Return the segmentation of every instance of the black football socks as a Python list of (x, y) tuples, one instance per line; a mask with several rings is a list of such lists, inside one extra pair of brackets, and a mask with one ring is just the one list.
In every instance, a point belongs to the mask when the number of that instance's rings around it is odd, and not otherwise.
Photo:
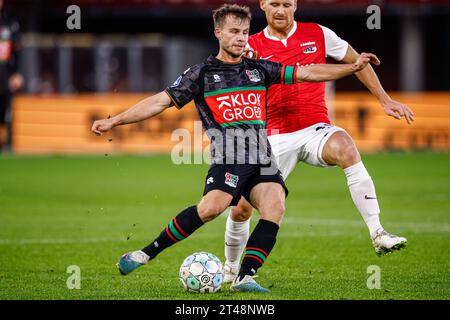
[(244, 256), (238, 276), (240, 281), (247, 275), (252, 275), (256, 274), (257, 270), (263, 265), (275, 244), (277, 235), (279, 228), (277, 224), (267, 220), (260, 219), (254, 230), (250, 236), (247, 243)]
[(162, 251), (175, 243), (185, 239), (196, 230), (201, 227), (204, 223), (200, 218), (196, 206), (192, 206), (184, 210), (175, 217), (154, 241), (142, 250), (145, 253), (152, 259)]

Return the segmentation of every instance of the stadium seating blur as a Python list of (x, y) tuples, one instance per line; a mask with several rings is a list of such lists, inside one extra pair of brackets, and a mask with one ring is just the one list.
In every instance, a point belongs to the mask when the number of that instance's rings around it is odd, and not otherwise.
[[(13, 152), (17, 154), (132, 153), (169, 152), (177, 141), (172, 141), (171, 133), (178, 128), (185, 128), (193, 133), (196, 113), (192, 105), (180, 111), (172, 110), (146, 123), (118, 129), (106, 138), (98, 139), (88, 131), (93, 120), (126, 109), (140, 99), (158, 91), (173, 82), (182, 71), (218, 50), (212, 33), (211, 10), (226, 0), (81, 0), (76, 2), (81, 9), (81, 30), (68, 30), (66, 24), (69, 14), (65, 11), (72, 1), (6, 1), (8, 13), (18, 19), (22, 29), (20, 63), (20, 69), (26, 80), (26, 86), (13, 102)], [(384, 150), (450, 150), (450, 64), (444, 62), (450, 55), (450, 6), (448, 1), (430, 0), (401, 0), (379, 1), (353, 0), (300, 0), (297, 18), (301, 21), (313, 21), (330, 27), (360, 51), (373, 51), (381, 58), (383, 64), (376, 70), (385, 88), (402, 102), (412, 107), (416, 115), (416, 122), (412, 126), (385, 116), (382, 109), (357, 80), (350, 78), (336, 82), (329, 98), (330, 113), (336, 123), (349, 131), (362, 151), (369, 152)], [(366, 27), (368, 3), (380, 5), (382, 12), (381, 30), (371, 30)], [(254, 16), (252, 31), (257, 32), (265, 26), (265, 20), (256, 0), (238, 1), (250, 5)]]

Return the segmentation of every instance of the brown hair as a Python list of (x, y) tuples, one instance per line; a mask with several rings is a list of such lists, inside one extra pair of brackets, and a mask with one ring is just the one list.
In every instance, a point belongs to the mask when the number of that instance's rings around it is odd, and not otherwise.
[(232, 15), (243, 20), (247, 20), (251, 21), (252, 16), (249, 7), (236, 4), (225, 4), (213, 11), (214, 26), (217, 27), (222, 27), (225, 21), (227, 16)]

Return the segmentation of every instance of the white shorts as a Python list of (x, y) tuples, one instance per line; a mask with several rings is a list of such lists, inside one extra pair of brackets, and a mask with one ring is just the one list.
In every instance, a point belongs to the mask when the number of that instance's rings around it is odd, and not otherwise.
[(319, 123), (301, 130), (290, 133), (269, 136), (269, 141), (278, 165), (284, 179), (286, 179), (293, 170), (298, 162), (304, 162), (313, 166), (322, 167), (334, 167), (327, 164), (322, 158), (323, 147), (328, 140), (335, 132), (344, 131), (344, 129), (325, 123)]

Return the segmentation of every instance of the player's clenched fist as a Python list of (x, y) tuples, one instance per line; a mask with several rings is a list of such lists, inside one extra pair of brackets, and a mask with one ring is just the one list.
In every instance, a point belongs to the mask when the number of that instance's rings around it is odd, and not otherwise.
[(103, 133), (108, 131), (112, 129), (114, 126), (113, 122), (109, 119), (104, 119), (100, 120), (95, 120), (92, 126), (91, 131), (97, 135), (102, 135)]
[(354, 67), (356, 71), (360, 71), (364, 69), (369, 63), (371, 63), (375, 65), (380, 65), (381, 62), (380, 61), (375, 54), (369, 53), (361, 53), (357, 60), (354, 64)]

